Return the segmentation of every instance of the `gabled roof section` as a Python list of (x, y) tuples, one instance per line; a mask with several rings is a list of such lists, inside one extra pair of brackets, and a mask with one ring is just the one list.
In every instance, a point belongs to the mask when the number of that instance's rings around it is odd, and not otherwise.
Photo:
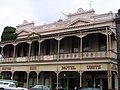
[(71, 14), (70, 12), (68, 15), (67, 14), (68, 18), (68, 19), (70, 22), (69, 21), (68, 26), (75, 26), (88, 24), (93, 22), (93, 18), (91, 18), (95, 15), (95, 11), (93, 9), (86, 11), (85, 11), (81, 8), (79, 8), (77, 12)]
[(79, 18), (75, 20), (74, 20), (68, 24), (68, 26), (72, 26), (75, 25), (73, 26), (77, 25), (81, 25), (86, 24), (92, 22), (90, 20), (82, 19), (83, 18)]
[(18, 35), (17, 39), (18, 38), (23, 38), (34, 37), (38, 36), (37, 37), (41, 35), (41, 36), (43, 35), (54, 34), (63, 32), (70, 31), (75, 30), (70, 28), (77, 28), (78, 25), (80, 29), (81, 28), (87, 28), (93, 25), (97, 27), (97, 25), (102, 26), (103, 26), (105, 25), (101, 23), (111, 22), (114, 18), (114, 16), (112, 12), (107, 13), (103, 14), (95, 14), (95, 11), (93, 9), (89, 10), (86, 10), (88, 11), (81, 9), (83, 8), (79, 8), (78, 11), (77, 11), (74, 13), (70, 13), (67, 15), (64, 16), (68, 16), (63, 19), (65, 20), (59, 19), (59, 20), (52, 23), (45, 24), (37, 26), (34, 26), (34, 22), (32, 21), (33, 22), (29, 22), (25, 20), (24, 20), (23, 24), (17, 26), (16, 31), (16, 32)]
[(90, 14), (94, 14), (96, 12), (92, 9), (91, 9), (87, 11), (85, 11), (81, 8), (79, 8), (77, 12), (71, 14), (70, 12), (67, 16), (70, 17), (68, 18), (79, 15), (79, 16), (83, 15), (82, 16), (86, 14), (86, 15)]
[(29, 32), (24, 30), (21, 30), (18, 34), (17, 32), (18, 36), (26, 34), (29, 34)]
[(28, 35), (28, 38), (37, 36), (38, 37), (42, 36), (41, 35), (35, 32), (32, 32), (32, 33)]

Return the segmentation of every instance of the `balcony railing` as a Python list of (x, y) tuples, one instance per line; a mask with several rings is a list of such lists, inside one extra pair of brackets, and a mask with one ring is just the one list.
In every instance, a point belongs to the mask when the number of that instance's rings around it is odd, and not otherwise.
[(40, 56), (40, 60), (45, 60), (43, 61), (52, 60), (57, 60), (57, 55), (56, 54), (54, 55), (42, 55)]
[(80, 53), (70, 53), (66, 54), (60, 54), (59, 59), (61, 60), (64, 59), (62, 60), (67, 59), (79, 59), (80, 57)]
[(15, 60), (15, 62), (27, 62), (28, 61), (28, 57), (16, 57)]
[(100, 51), (98, 52), (83, 52), (82, 56), (84, 57), (82, 58), (103, 58), (107, 57), (107, 52), (105, 51)]
[(12, 57), (8, 58), (0, 58), (0, 62), (14, 62), (14, 58)]
[(34, 56), (27, 57), (29, 56), (23, 57), (18, 57), (12, 58), (14, 57), (6, 58), (0, 58), (0, 62), (2, 63), (9, 62), (7, 63), (20, 62), (32, 62), (47, 61), (54, 61), (58, 59), (61, 60), (75, 60), (73, 59), (77, 60), (84, 59), (88, 59), (97, 58), (95, 59), (100, 58), (108, 58), (108, 57), (112, 58), (117, 59), (117, 53), (116, 53), (112, 51), (107, 51), (109, 52), (105, 51), (99, 51), (97, 52), (89, 52), (75, 53), (60, 54), (59, 55), (59, 59), (57, 54), (50, 55), (46, 55)]
[(35, 61), (33, 62), (38, 61), (39, 61), (39, 56), (30, 56), (29, 59), (29, 61)]
[(117, 53), (115, 53), (115, 52), (111, 50), (110, 53), (110, 57), (116, 59), (117, 59)]

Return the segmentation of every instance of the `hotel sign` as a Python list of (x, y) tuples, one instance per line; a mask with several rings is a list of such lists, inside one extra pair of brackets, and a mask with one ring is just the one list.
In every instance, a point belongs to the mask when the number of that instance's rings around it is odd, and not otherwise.
[(63, 66), (62, 65), (61, 70), (76, 70), (76, 67), (74, 66)]
[(30, 66), (30, 70), (32, 71), (33, 70), (37, 70), (37, 67), (35, 66)]
[(87, 69), (89, 70), (94, 69), (96, 70), (101, 69), (101, 65), (87, 65)]
[(3, 72), (4, 71), (11, 70), (11, 67), (2, 67)]

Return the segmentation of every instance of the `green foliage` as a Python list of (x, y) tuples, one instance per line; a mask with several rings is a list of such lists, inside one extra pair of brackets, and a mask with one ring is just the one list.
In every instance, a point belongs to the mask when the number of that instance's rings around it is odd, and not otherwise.
[(17, 34), (15, 34), (16, 28), (10, 26), (6, 26), (3, 31), (1, 38), (1, 42), (2, 41), (15, 40), (17, 38)]
[(120, 15), (120, 10), (119, 8), (117, 15), (118, 14), (119, 17)]
[(2, 76), (0, 72), (0, 79), (2, 79)]

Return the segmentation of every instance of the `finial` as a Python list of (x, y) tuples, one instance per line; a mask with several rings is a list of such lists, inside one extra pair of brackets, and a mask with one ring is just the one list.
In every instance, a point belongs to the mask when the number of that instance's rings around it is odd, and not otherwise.
[(92, 2), (94, 1), (90, 0), (89, 0), (89, 4), (90, 10), (92, 7)]
[(79, 8), (77, 12), (78, 13), (83, 13), (85, 11), (81, 8)]
[(27, 24), (28, 22), (29, 21), (25, 20), (24, 19), (23, 24)]

